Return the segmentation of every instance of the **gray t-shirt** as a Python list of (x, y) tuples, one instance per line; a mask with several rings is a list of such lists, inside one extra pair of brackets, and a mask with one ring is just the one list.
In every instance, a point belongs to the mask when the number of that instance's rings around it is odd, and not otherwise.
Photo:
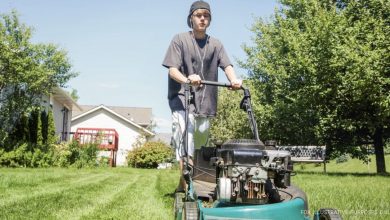
[[(168, 49), (162, 65), (168, 68), (172, 67), (176, 68), (187, 77), (192, 74), (198, 74), (203, 80), (214, 81), (218, 81), (218, 67), (223, 69), (232, 64), (229, 59), (221, 42), (215, 38), (211, 37), (207, 35), (205, 39), (201, 40), (197, 40), (193, 37), (191, 32), (186, 32), (175, 35)], [(190, 108), (190, 112), (200, 116), (215, 116), (217, 107), (217, 87), (204, 85), (201, 87), (193, 87), (193, 104)], [(184, 110), (184, 85), (183, 85), (168, 77), (168, 95), (169, 105), (172, 111)]]

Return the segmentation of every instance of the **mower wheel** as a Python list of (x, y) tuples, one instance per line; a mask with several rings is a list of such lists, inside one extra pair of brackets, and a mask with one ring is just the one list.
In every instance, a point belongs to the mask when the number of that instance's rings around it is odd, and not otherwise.
[(314, 214), (314, 216), (313, 220), (342, 220), (342, 218), (337, 209), (328, 208), (324, 208), (322, 209), (321, 209)]
[(182, 220), (198, 220), (199, 218), (199, 214), (197, 202), (184, 202), (184, 204), (182, 214)]
[(183, 210), (183, 206), (184, 202), (183, 203), (185, 196), (185, 194), (180, 192), (176, 192), (178, 193), (175, 193), (174, 210), (175, 215), (175, 219), (180, 218), (182, 210)]

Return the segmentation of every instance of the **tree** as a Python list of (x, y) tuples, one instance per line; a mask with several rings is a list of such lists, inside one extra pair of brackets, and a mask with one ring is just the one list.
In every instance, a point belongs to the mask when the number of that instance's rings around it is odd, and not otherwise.
[(53, 112), (52, 110), (49, 110), (47, 114), (47, 135), (46, 144), (50, 145), (54, 144), (58, 142), (58, 137), (56, 136), (55, 125), (54, 119)]
[(29, 140), (28, 142), (33, 144), (37, 144), (38, 140), (38, 136), (39, 132), (38, 133), (39, 128), (41, 128), (38, 121), (39, 121), (39, 112), (35, 107), (30, 113), (28, 124), (29, 136)]
[(37, 143), (36, 141), (37, 146), (41, 147), (43, 145), (44, 141), (44, 133), (43, 135), (44, 127), (43, 128), (44, 124), (43, 125), (42, 120), (45, 120), (45, 118), (42, 118), (41, 110), (39, 109), (35, 109), (36, 113), (37, 119), (36, 117), (37, 123), (37, 130), (36, 128), (37, 134)]
[(77, 102), (78, 101), (80, 97), (79, 98), (78, 91), (76, 89), (72, 89), (70, 93), (69, 94), (73, 100)]
[(276, 11), (274, 19), (269, 23), (258, 18), (252, 29), (255, 34), (254, 46), (244, 46), (249, 59), (241, 64), (252, 71), (251, 78), (260, 82), (259, 90), (261, 104), (269, 106), (269, 122), (266, 126), (269, 133), (285, 144), (326, 144), (329, 151), (348, 152), (361, 158), (365, 156), (364, 147), (369, 144), (375, 147), (377, 173), (386, 173), (383, 149), (385, 141), (390, 135), (390, 74), (389, 70), (390, 56), (389, 46), (390, 42), (390, 2), (378, 0), (357, 1), (343, 0), (305, 0), (301, 1), (281, 0), (282, 7)]
[(16, 11), (6, 15), (0, 15), (0, 122), (0, 146), (2, 146), (9, 133), (13, 130), (13, 126), (18, 119), (24, 114), (30, 112), (33, 106), (39, 106), (41, 97), (50, 93), (52, 88), (59, 86), (64, 86), (69, 79), (78, 75), (71, 71), (71, 65), (65, 51), (59, 49), (55, 46), (51, 44), (34, 44), (30, 42), (32, 29), (20, 23)]
[[(240, 108), (240, 103), (243, 97), (243, 93), (242, 90), (236, 91), (231, 91), (225, 88), (219, 88), (218, 92), (218, 96), (217, 113), (216, 117), (212, 119), (211, 124), (210, 130), (211, 142), (218, 143), (222, 143), (230, 139), (249, 139), (253, 138), (253, 134), (249, 125), (247, 113)], [(252, 94), (256, 91), (250, 81), (245, 81), (243, 86), (248, 86), (250, 91), (252, 91), (251, 95), (253, 108), (255, 112), (264, 112), (259, 110), (256, 111), (256, 108), (261, 106), (255, 104), (258, 103), (257, 94)], [(259, 122), (263, 121), (261, 115), (257, 115)], [(262, 138), (261, 134), (259, 138)]]
[(47, 143), (48, 133), (48, 115), (45, 110), (42, 110), (40, 114), (41, 122), (42, 129), (41, 130), (42, 139), (42, 143), (45, 144)]

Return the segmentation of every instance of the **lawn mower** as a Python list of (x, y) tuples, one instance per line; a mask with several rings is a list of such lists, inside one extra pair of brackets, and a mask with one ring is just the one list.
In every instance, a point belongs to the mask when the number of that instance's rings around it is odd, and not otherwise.
[[(305, 220), (310, 219), (306, 194), (296, 186), (292, 185), (290, 181), (293, 170), (293, 165), (289, 151), (277, 150), (273, 141), (262, 142), (259, 137), (256, 121), (252, 109), (249, 89), (242, 87), (244, 95), (239, 107), (247, 113), (254, 139), (242, 139), (230, 140), (212, 147), (203, 146), (195, 151), (192, 165), (187, 161), (191, 160), (187, 154), (184, 160), (183, 176), (187, 184), (186, 192), (176, 192), (174, 204), (175, 219), (196, 220), (219, 219), (242, 219)], [(314, 220), (325, 219), (342, 219), (336, 209), (321, 209), (314, 213)], [(191, 101), (191, 84), (185, 84), (185, 123), (188, 127), (189, 105)], [(207, 81), (202, 81), (201, 84), (210, 86), (231, 87), (229, 83), (223, 83)], [(188, 131), (186, 128), (183, 135), (185, 149), (188, 153)]]

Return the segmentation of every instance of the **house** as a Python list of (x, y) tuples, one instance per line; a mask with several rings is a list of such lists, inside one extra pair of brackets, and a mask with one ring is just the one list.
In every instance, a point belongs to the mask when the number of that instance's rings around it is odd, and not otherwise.
[[(99, 133), (106, 137), (106, 145), (111, 147), (106, 149), (111, 149), (111, 158), (115, 163), (112, 165), (121, 166), (126, 165), (126, 158), (129, 151), (133, 149), (133, 144), (142, 137), (148, 139), (154, 136), (154, 133), (149, 130), (149, 126), (151, 125), (152, 113), (152, 108), (138, 108), (122, 107), (99, 105), (100, 106), (85, 105), (81, 105), (81, 110), (75, 109), (72, 113), (73, 117), (71, 121), (71, 130), (77, 138), (89, 136), (95, 136)], [(101, 155), (108, 156), (109, 152), (102, 152)], [(112, 144), (117, 146), (111, 146)]]
[(66, 91), (59, 87), (55, 87), (49, 96), (42, 97), (41, 105), (47, 110), (51, 109), (53, 113), (54, 120), (56, 132), (56, 134), (59, 138), (59, 141), (68, 141), (70, 138), (70, 130), (71, 126), (72, 111), (76, 110), (81, 111), (81, 107), (76, 103)]

